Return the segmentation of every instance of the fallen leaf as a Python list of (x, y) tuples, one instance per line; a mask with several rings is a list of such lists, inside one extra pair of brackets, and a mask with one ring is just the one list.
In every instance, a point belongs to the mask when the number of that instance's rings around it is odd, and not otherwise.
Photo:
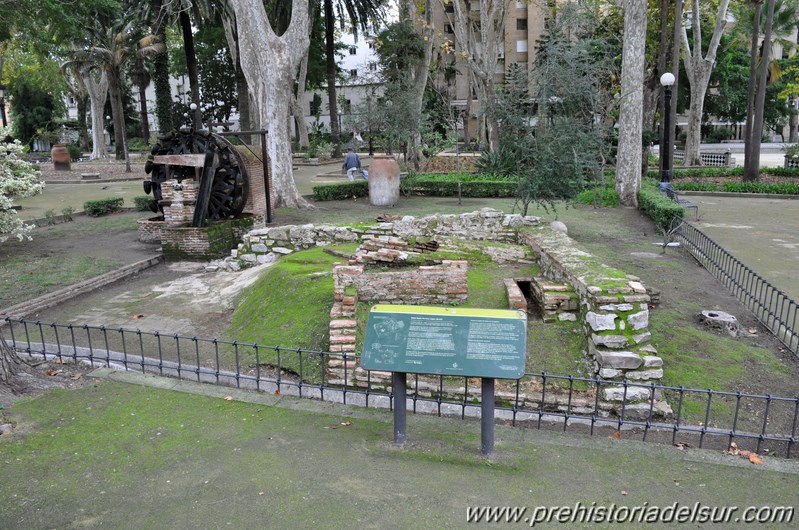
[(617, 439), (621, 439), (621, 435), (620, 431), (616, 431), (609, 437), (612, 438)]
[(46, 371), (46, 375), (49, 376), (54, 376), (63, 372), (63, 370), (57, 370), (49, 369)]
[(266, 493), (262, 491), (257, 494), (260, 496), (262, 496)]
[(755, 454), (750, 451), (746, 450), (739, 450), (737, 454), (742, 458), (746, 458), (751, 456), (751, 455)]
[(622, 490), (621, 493), (624, 497), (625, 496), (628, 494), (626, 491)]
[(274, 395), (276, 396), (280, 396), (281, 394), (279, 390), (275, 390)]
[(751, 334), (757, 334), (758, 330), (755, 328), (749, 328), (747, 331)]
[(691, 447), (690, 444), (683, 442), (679, 442), (674, 445), (680, 450), (684, 450)]
[(759, 455), (755, 453), (751, 453), (748, 458), (751, 463), (756, 465), (760, 465), (762, 464), (762, 460), (760, 456)]
[(144, 315), (142, 314), (136, 314), (131, 317), (134, 319), (140, 319), (144, 317)]
[(81, 379), (83, 374), (75, 374), (77, 375), (74, 375), (69, 379), (73, 380), (77, 380)]
[(56, 364), (64, 364), (63, 360), (61, 358), (57, 358), (54, 362)]
[(229, 395), (226, 395), (224, 399), (228, 401), (234, 400), (233, 399), (233, 397)]
[(350, 421), (344, 421), (346, 422), (341, 422), (340, 425), (344, 426), (348, 426), (352, 425), (352, 422)]

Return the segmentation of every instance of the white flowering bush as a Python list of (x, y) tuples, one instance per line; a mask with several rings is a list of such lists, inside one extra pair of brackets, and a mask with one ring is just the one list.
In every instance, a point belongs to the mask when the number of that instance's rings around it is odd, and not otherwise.
[(10, 133), (7, 129), (0, 126), (0, 244), (11, 237), (16, 237), (20, 240), (30, 239), (29, 232), (33, 226), (24, 224), (13, 208), (13, 198), (18, 197), (27, 197), (42, 193), (45, 184), (41, 181), (41, 172), (37, 167), (21, 158), (24, 147), (18, 140), (8, 144), (2, 141)]

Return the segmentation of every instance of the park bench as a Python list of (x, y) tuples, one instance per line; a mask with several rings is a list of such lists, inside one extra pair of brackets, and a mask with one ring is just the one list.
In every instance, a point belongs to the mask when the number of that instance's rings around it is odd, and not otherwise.
[(670, 186), (666, 186), (660, 190), (671, 200), (687, 209), (694, 209), (695, 213), (695, 218), (698, 219), (698, 205), (686, 199), (681, 198), (677, 192)]

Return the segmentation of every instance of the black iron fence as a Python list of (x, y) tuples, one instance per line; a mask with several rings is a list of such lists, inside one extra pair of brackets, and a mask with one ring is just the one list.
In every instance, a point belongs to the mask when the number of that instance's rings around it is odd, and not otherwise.
[(744, 264), (693, 225), (684, 222), (675, 234), (695, 259), (726, 286), (755, 316), (762, 323), (795, 355), (799, 355), (799, 335), (797, 331), (797, 322), (799, 318), (799, 304)]
[[(797, 429), (799, 425), (799, 398), (708, 390), (528, 372), (519, 380), (498, 380), (496, 384), (496, 416), (499, 421), (522, 428), (555, 429), (698, 447), (727, 449), (733, 441), (742, 449), (790, 458), (796, 457)], [(100, 326), (66, 325), (6, 317), (1, 330), (8, 343), (23, 353), (54, 360), (79, 362), (221, 385), (369, 407), (392, 408), (393, 395), (384, 374), (358, 369), (358, 355), (280, 347)], [(416, 375), (410, 374), (408, 384), (407, 408), (417, 413), (478, 418), (480, 413), (480, 379)]]

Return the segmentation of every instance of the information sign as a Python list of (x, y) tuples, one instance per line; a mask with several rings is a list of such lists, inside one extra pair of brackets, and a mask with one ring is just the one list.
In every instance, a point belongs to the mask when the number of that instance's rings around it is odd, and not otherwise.
[(370, 370), (475, 377), (517, 379), (524, 374), (526, 351), (526, 313), (516, 310), (499, 310), (393, 305), (376, 305), (370, 310), (361, 361), (362, 367)]

